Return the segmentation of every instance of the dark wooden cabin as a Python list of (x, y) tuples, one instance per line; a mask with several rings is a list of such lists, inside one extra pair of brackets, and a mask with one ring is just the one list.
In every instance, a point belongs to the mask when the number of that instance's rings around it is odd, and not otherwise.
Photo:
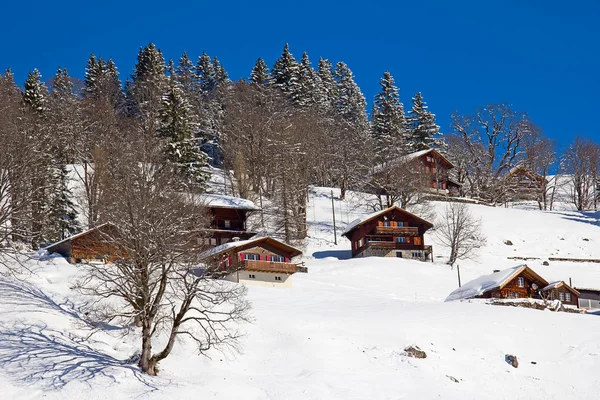
[(426, 261), (430, 256), (433, 261), (432, 247), (424, 244), (424, 233), (434, 225), (411, 213), (396, 206), (386, 209), (350, 223), (343, 234), (351, 243), (352, 257), (367, 257), (371, 256), (386, 257), (395, 257), (421, 260)]
[(209, 230), (210, 236), (207, 240), (209, 245), (216, 246), (230, 242), (235, 238), (242, 240), (246, 240), (256, 235), (256, 232), (247, 231), (247, 219), (249, 213), (260, 210), (251, 201), (244, 199), (229, 196), (210, 194), (206, 194), (202, 196), (202, 201), (209, 209), (212, 217), (210, 229)]
[(50, 253), (59, 253), (71, 263), (92, 262), (104, 263), (110, 260), (118, 257), (116, 248), (110, 244), (112, 238), (117, 237), (117, 230), (112, 224), (106, 223), (96, 227), (64, 239), (45, 248)]
[(218, 269), (225, 271), (234, 271), (228, 274), (228, 279), (237, 282), (254, 283), (266, 286), (290, 286), (291, 282), (288, 278), (296, 272), (307, 272), (307, 268), (291, 260), (303, 253), (294, 247), (271, 237), (259, 237), (243, 241), (234, 241), (218, 246), (203, 253), (200, 257), (205, 263), (216, 265)]
[(571, 287), (563, 281), (558, 281), (551, 283), (542, 289), (542, 294), (543, 292), (545, 298), (552, 300), (560, 300), (563, 304), (575, 306), (579, 306), (579, 299), (581, 294), (576, 290)]
[(589, 309), (600, 309), (600, 289), (592, 288), (584, 288), (576, 287), (575, 289), (580, 293), (579, 302), (578, 300), (579, 307)]
[(507, 181), (508, 188), (512, 193), (514, 200), (538, 200), (542, 191), (547, 182), (544, 177), (543, 177), (524, 165), (520, 165), (513, 168), (509, 171)]
[[(420, 174), (424, 178), (419, 180), (421, 185), (425, 185), (421, 189), (427, 192), (438, 194), (449, 194), (456, 197), (459, 194), (460, 184), (450, 179), (448, 171), (455, 167), (451, 162), (438, 151), (432, 148), (415, 152), (399, 157), (385, 166), (380, 166), (375, 168), (371, 175), (374, 181), (386, 181), (388, 175), (393, 178), (395, 169), (399, 168), (404, 169), (409, 168), (415, 172)], [(375, 184), (376, 188), (382, 185)]]

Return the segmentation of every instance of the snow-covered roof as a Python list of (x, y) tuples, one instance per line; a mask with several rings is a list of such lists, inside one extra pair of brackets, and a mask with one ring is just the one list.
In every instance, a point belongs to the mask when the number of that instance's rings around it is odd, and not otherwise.
[[(468, 282), (452, 292), (446, 299), (445, 301), (451, 301), (471, 298), (480, 296), (489, 291), (502, 288), (503, 287), (526, 269), (537, 276), (526, 264), (523, 264), (518, 266), (499, 271), (492, 274), (482, 276)], [(538, 276), (542, 281), (547, 286), (547, 282)]]
[(576, 290), (577, 289), (572, 288), (563, 281), (556, 281), (549, 284), (542, 289), (542, 291), (548, 291), (559, 288), (564, 286), (564, 287), (578, 296), (581, 294)]
[(220, 208), (240, 209), (247, 210), (261, 210), (251, 201), (246, 199), (230, 196), (210, 193), (206, 193), (196, 196), (197, 200), (209, 207)]
[(88, 234), (94, 231), (104, 227), (110, 225), (110, 223), (105, 223), (95, 227), (79, 233), (66, 238), (52, 244), (42, 249), (47, 251), (51, 253), (50, 249), (55, 247), (66, 242), (71, 241), (75, 239)]
[(348, 224), (345, 229), (343, 235), (345, 235), (360, 225), (369, 221), (379, 216), (391, 211), (395, 209), (407, 214), (432, 226), (433, 224), (395, 205), (383, 210), (372, 213), (360, 218), (355, 219)]
[(220, 254), (229, 250), (245, 247), (253, 244), (257, 244), (261, 242), (268, 241), (274, 242), (282, 246), (286, 247), (292, 252), (298, 255), (302, 254), (302, 251), (288, 244), (268, 236), (263, 236), (241, 241), (234, 241), (223, 244), (208, 250), (199, 255), (199, 259), (203, 260), (209, 257)]

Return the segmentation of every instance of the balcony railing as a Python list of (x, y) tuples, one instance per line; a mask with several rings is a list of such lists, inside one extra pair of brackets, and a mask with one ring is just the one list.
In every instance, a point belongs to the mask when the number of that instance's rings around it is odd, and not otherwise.
[(298, 272), (308, 272), (308, 269), (302, 265), (299, 265), (292, 263), (274, 262), (258, 260), (242, 260), (242, 269), (250, 271), (271, 272), (276, 272), (292, 274)]
[(399, 234), (411, 236), (412, 235), (418, 235), (418, 227), (407, 227), (387, 226), (376, 226), (376, 234)]
[(432, 250), (432, 245), (417, 245), (409, 243), (405, 243), (388, 241), (367, 241), (367, 247), (388, 249), (407, 250), (417, 250), (424, 251), (425, 255), (431, 254)]

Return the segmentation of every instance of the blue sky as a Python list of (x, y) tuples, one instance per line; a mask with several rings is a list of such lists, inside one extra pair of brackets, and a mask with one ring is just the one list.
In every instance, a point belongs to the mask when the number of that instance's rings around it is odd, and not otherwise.
[(428, 1), (347, 1), (341, 2), (315, 1), (289, 2), (266, 0), (254, 2), (238, 1), (195, 1), (161, 2), (152, 0), (85, 2), (70, 0), (55, 2), (34, 0), (27, 2), (9, 2), (3, 5), (3, 22), (0, 26), (0, 69), (11, 67), (21, 85), (30, 69), (37, 67), (46, 79), (51, 77), (58, 67), (66, 67), (73, 76), (82, 77), (87, 59), (91, 53), (115, 60), (123, 78), (131, 73), (140, 47), (154, 41), (167, 57), (177, 59), (185, 49), (194, 59), (204, 51), (219, 58), (233, 79), (247, 77), (256, 59), (262, 56), (270, 66), (280, 54), (284, 43), (289, 42), (293, 54), (298, 58), (306, 51), (315, 65), (320, 57), (348, 63), (369, 102), (379, 89), (379, 79), (385, 70), (390, 70), (400, 89), (401, 99), (407, 107), (414, 92), (421, 91), (445, 132), (449, 132), (450, 116), (454, 110), (467, 113), (484, 104), (505, 102), (526, 113), (550, 135), (565, 146), (576, 134), (600, 141), (600, 130), (595, 123), (600, 106), (600, 5), (593, 1)]

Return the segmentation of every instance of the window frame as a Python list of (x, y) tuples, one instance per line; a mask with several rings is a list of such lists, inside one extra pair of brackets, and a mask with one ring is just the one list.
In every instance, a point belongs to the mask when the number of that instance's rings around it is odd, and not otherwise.
[(520, 277), (516, 278), (518, 279), (518, 287), (520, 288), (524, 288), (525, 286), (525, 281), (524, 277)]

